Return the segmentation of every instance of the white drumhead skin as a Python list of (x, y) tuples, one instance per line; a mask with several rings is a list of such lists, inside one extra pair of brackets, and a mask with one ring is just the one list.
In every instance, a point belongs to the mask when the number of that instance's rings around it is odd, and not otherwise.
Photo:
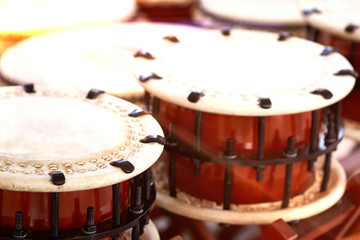
[(127, 20), (135, 14), (136, 8), (135, 0), (55, 0), (0, 0), (0, 32), (6, 33), (37, 31), (49, 30), (58, 28), (71, 27), (92, 23), (97, 23), (112, 22), (122, 20)]
[[(344, 98), (353, 88), (355, 81), (353, 76), (337, 76), (333, 74), (343, 69), (353, 69), (349, 62), (341, 55), (337, 53), (332, 53), (326, 56), (320, 56), (325, 46), (292, 36), (284, 41), (278, 41), (278, 35), (264, 32), (234, 29), (229, 36), (223, 36), (219, 30), (198, 29), (190, 32), (182, 31), (177, 37), (180, 43), (173, 43), (163, 40), (161, 49), (153, 52), (154, 60), (136, 58), (138, 64), (137, 77), (154, 73), (161, 77), (161, 80), (154, 79), (141, 83), (146, 90), (163, 100), (188, 108), (201, 111), (221, 114), (251, 116), (283, 115), (314, 110), (330, 105)], [(193, 91), (203, 92), (203, 95), (196, 104), (187, 100), (188, 95)], [(334, 95), (329, 99), (310, 93), (319, 89), (326, 89)], [(269, 110), (259, 107), (259, 98), (270, 98), (272, 106)]]
[(220, 20), (237, 21), (247, 24), (254, 25), (258, 25), (287, 26), (289, 27), (294, 26), (305, 26), (305, 21), (299, 9), (298, 0), (277, 0), (273, 1), (263, 0), (199, 0), (200, 9)]
[(314, 8), (320, 11), (320, 13), (313, 13), (305, 16), (307, 22), (312, 26), (325, 32), (331, 33), (349, 40), (360, 41), (360, 28), (355, 29), (355, 31), (351, 33), (346, 32), (345, 29), (349, 24), (354, 24), (360, 26), (360, 17), (359, 13), (360, 9), (360, 1), (352, 0), (300, 0), (301, 7), (301, 11)]
[(70, 31), (65, 31), (36, 37), (26, 40), (7, 50), (2, 56), (0, 62), (0, 70), (3, 77), (12, 84), (21, 84), (29, 82), (54, 87), (68, 88), (72, 90), (83, 91), (94, 88), (103, 90), (110, 94), (129, 99), (143, 96), (144, 90), (133, 76), (134, 53), (145, 48), (151, 51), (151, 46), (158, 45), (158, 38), (173, 32), (172, 26), (164, 24), (136, 23), (123, 24), (112, 24), (80, 28)]
[[(60, 91), (42, 87), (35, 87), (36, 93), (26, 93), (21, 86), (0, 88), (0, 169), (1, 173), (0, 189), (34, 192), (53, 192), (74, 191), (97, 188), (107, 186), (130, 179), (146, 170), (156, 161), (163, 150), (163, 146), (157, 143), (143, 143), (139, 141), (148, 135), (163, 135), (161, 128), (155, 120), (148, 114), (134, 118), (127, 115), (138, 107), (126, 101), (103, 93), (93, 100), (88, 99), (72, 92)], [(119, 168), (111, 166), (110, 162), (125, 158), (134, 165), (135, 169), (132, 173), (126, 174)], [(56, 186), (51, 183), (49, 174), (53, 171), (62, 171), (67, 179), (64, 185)]]

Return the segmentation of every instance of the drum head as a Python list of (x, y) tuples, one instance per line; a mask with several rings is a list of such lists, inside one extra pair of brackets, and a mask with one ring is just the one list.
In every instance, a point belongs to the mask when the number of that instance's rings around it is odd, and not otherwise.
[(305, 22), (300, 11), (296, 0), (278, 0), (274, 1), (260, 0), (225, 0), (221, 1), (217, 0), (199, 0), (200, 10), (207, 15), (211, 16), (216, 20), (220, 20), (234, 24), (238, 24), (250, 27), (279, 28), (282, 27), (305, 27)]
[(85, 92), (92, 88), (100, 89), (112, 94), (129, 100), (143, 97), (144, 90), (134, 77), (133, 72), (134, 55), (138, 50), (146, 49), (151, 52), (153, 45), (159, 45), (157, 38), (173, 32), (171, 26), (163, 24), (131, 23), (127, 24), (113, 24), (81, 28), (71, 31), (67, 31), (31, 38), (7, 50), (1, 58), (0, 69), (3, 79), (12, 84), (21, 84), (29, 82), (56, 87), (64, 87)]
[(359, 14), (360, 8), (360, 2), (352, 0), (334, 0), (330, 1), (324, 0), (301, 0), (300, 3), (302, 11), (308, 11), (313, 12), (305, 15), (307, 22), (312, 26), (326, 32), (334, 34), (334, 35), (343, 37), (343, 38), (356, 41), (360, 41), (360, 31), (359, 26), (360, 18)]
[[(97, 188), (114, 184), (131, 178), (141, 173), (147, 169), (157, 160), (163, 149), (162, 145), (155, 143), (143, 143), (139, 141), (149, 135), (163, 135), (160, 127), (150, 115), (146, 115), (135, 118), (127, 115), (139, 107), (120, 99), (102, 93), (95, 99), (90, 99), (72, 92), (56, 90), (40, 87), (35, 88), (36, 93), (27, 93), (20, 87), (0, 87), (0, 110), (1, 114), (0, 123), (0, 168), (1, 174), (0, 189), (33, 192), (51, 192), (74, 191)], [(65, 177), (65, 183), (61, 185), (55, 185), (49, 180), (53, 172), (61, 172)], [(121, 169), (112, 165), (119, 160), (124, 160), (134, 166), (134, 170), (127, 173)]]
[(136, 8), (135, 0), (123, 0), (119, 1), (115, 0), (102, 0), (104, 1), (92, 0), (87, 1), (79, 0), (32, 0), (22, 1), (20, 2), (7, 0), (0, 3), (0, 32), (4, 34), (6, 33), (31, 34), (39, 32), (88, 24), (111, 22), (129, 19), (135, 14)]
[(290, 37), (280, 41), (278, 35), (271, 33), (235, 29), (225, 34), (218, 30), (197, 29), (197, 31), (183, 31), (176, 35), (179, 42), (175, 43), (162, 39), (162, 49), (152, 53), (156, 59), (137, 58), (137, 76), (145, 89), (161, 99), (187, 108), (207, 112), (231, 115), (257, 116), (280, 115), (303, 112), (319, 109), (337, 102), (346, 96), (354, 86), (355, 80), (353, 76), (340, 75), (336, 74), (343, 69), (353, 70), (352, 65), (342, 56), (335, 52), (325, 55), (320, 55), (324, 50), (324, 46), (300, 38)]

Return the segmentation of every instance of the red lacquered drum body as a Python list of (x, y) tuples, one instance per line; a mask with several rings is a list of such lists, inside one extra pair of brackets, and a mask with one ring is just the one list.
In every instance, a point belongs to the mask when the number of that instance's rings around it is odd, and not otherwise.
[[(81, 228), (86, 223), (87, 207), (94, 207), (95, 224), (112, 218), (113, 204), (112, 186), (82, 191), (66, 192), (59, 193), (59, 229), (64, 229)], [(49, 230), (51, 226), (50, 220), (51, 198), (50, 193), (35, 193), (0, 190), (0, 199), (1, 215), (0, 222), (1, 226), (13, 228), (15, 224), (15, 213), (22, 210), (23, 216), (23, 225), (26, 229)], [(121, 195), (121, 212), (126, 211), (129, 205), (130, 185), (129, 181), (120, 183)]]
[[(233, 139), (235, 152), (239, 154), (256, 154), (257, 150), (258, 132), (257, 128), (258, 124), (257, 117), (250, 117), (222, 115), (202, 112), (201, 139), (201, 149), (220, 152), (225, 151), (227, 138)], [(257, 173), (253, 166), (232, 166), (231, 203), (255, 203), (281, 200), (284, 193), (285, 169), (284, 165), (267, 166), (261, 182), (257, 182)], [(202, 163), (200, 176), (194, 176), (194, 166), (189, 158), (176, 155), (176, 184), (179, 189), (196, 197), (221, 203), (223, 201), (225, 165), (207, 162)], [(264, 153), (282, 153), (286, 148), (289, 137), (293, 136), (295, 140), (295, 148), (301, 148), (308, 144), (310, 136), (311, 120), (311, 112), (279, 116), (266, 116), (265, 125)], [(186, 144), (193, 147), (195, 142), (194, 127), (195, 111), (162, 101), (158, 119), (164, 130), (168, 131), (170, 122), (176, 125), (176, 134), (179, 144)], [(293, 183), (291, 192), (292, 196), (299, 194), (313, 181), (313, 174), (307, 171), (307, 161), (293, 164)]]
[(137, 0), (137, 3), (140, 9), (140, 12), (144, 14), (149, 20), (154, 21), (177, 22), (190, 23), (192, 19), (192, 15), (193, 9), (196, 4), (197, 0), (179, 0), (181, 1), (176, 0), (172, 1), (173, 0), (167, 1)]

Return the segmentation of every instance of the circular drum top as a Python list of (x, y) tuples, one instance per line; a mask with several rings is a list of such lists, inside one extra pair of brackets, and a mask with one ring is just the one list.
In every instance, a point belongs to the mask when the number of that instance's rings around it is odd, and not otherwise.
[(359, 13), (360, 9), (360, 1), (352, 0), (301, 0), (301, 11), (303, 11), (307, 22), (312, 26), (335, 35), (343, 37), (350, 40), (360, 41), (360, 17)]
[(3, 78), (8, 82), (15, 84), (21, 84), (29, 82), (56, 87), (65, 87), (82, 91), (88, 91), (88, 89), (94, 88), (103, 90), (110, 94), (125, 98), (129, 98), (143, 96), (144, 90), (133, 77), (133, 64), (134, 54), (143, 48), (149, 49), (153, 45), (158, 45), (156, 37), (173, 32), (171, 26), (164, 24), (134, 23), (126, 23), (122, 24), (111, 24), (100, 26), (92, 26), (35, 37), (24, 41), (9, 49), (1, 56), (0, 69)]
[(2, 0), (0, 3), (0, 32), (7, 32), (9, 33), (20, 32), (24, 33), (42, 31), (52, 29), (68, 27), (92, 23), (112, 22), (115, 21), (128, 19), (133, 16), (136, 10), (136, 5), (135, 0), (77, 0), (23, 0), (19, 1), (9, 0)]
[(352, 67), (343, 56), (335, 52), (324, 55), (320, 55), (324, 50), (324, 46), (300, 38), (283, 36), (284, 40), (278, 40), (278, 35), (259, 31), (240, 30), (224, 31), (197, 29), (197, 31), (183, 31), (176, 35), (178, 42), (172, 42), (161, 37), (159, 39), (163, 47), (151, 53), (155, 59), (138, 58), (137, 76), (145, 89), (159, 98), (190, 109), (221, 114), (259, 116), (297, 113), (321, 108), (337, 102), (346, 96), (354, 86), (355, 78), (345, 73), (353, 74)]
[[(124, 100), (103, 93), (92, 99), (72, 92), (68, 92), (41, 87), (35, 87), (35, 93), (27, 93), (21, 86), (0, 88), (0, 132), (0, 189), (35, 192), (51, 192), (74, 191), (97, 188), (107, 186), (127, 180), (139, 174), (149, 168), (158, 158), (163, 150), (163, 146), (157, 143), (142, 143), (141, 139), (149, 135), (163, 135), (161, 128), (155, 120), (149, 115), (134, 117), (128, 116), (132, 111), (139, 108)], [(134, 170), (127, 173), (119, 167), (115, 167), (116, 163), (126, 167), (134, 166)], [(61, 186), (61, 178), (62, 173), (65, 178), (65, 183)], [(56, 182), (52, 181), (52, 174)]]
[(305, 25), (304, 19), (299, 10), (299, 6), (297, 0), (278, 0), (274, 1), (262, 0), (199, 0), (200, 9), (205, 13), (217, 19), (232, 22), (239, 22), (245, 25), (253, 26), (272, 27), (304, 27)]

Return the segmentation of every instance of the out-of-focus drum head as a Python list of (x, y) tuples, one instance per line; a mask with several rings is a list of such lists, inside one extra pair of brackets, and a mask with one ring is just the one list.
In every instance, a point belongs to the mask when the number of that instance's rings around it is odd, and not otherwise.
[[(80, 91), (87, 91), (92, 88), (101, 89), (113, 95), (131, 100), (143, 98), (144, 89), (136, 80), (133, 75), (134, 55), (139, 51), (145, 49), (149, 51), (156, 46), (163, 36), (174, 32), (171, 25), (143, 23), (128, 23), (126, 24), (113, 24), (80, 28), (72, 31), (67, 31), (35, 37), (24, 41), (7, 50), (1, 58), (0, 69), (3, 79), (11, 84), (21, 84), (29, 82), (56, 87), (63, 87)], [(178, 27), (178, 32), (187, 27)]]
[(304, 112), (322, 108), (337, 102), (346, 96), (353, 88), (355, 81), (353, 76), (337, 74), (343, 70), (354, 70), (349, 62), (342, 56), (335, 52), (324, 55), (320, 55), (324, 50), (324, 46), (300, 38), (290, 37), (280, 41), (278, 35), (264, 32), (234, 29), (228, 32), (228, 37), (218, 30), (199, 30), (195, 33), (183, 31), (177, 36), (178, 42), (174, 43), (166, 40), (162, 40), (162, 49), (152, 53), (156, 59), (137, 59), (138, 63), (137, 77), (144, 88), (152, 94), (161, 99), (189, 109), (220, 114), (246, 116), (259, 116), (280, 115)]
[(0, 2), (0, 33), (4, 33), (33, 34), (33, 33), (62, 28), (78, 26), (86, 24), (91, 24), (109, 22), (113, 22), (121, 20), (127, 20), (133, 17), (136, 11), (136, 5), (135, 0), (123, 0), (119, 1), (115, 0), (106, 0), (102, 1), (94, 0), (85, 1), (81, 0), (32, 0), (18, 1), (6, 0)]
[(202, 13), (216, 20), (229, 23), (229, 24), (240, 25), (247, 27), (262, 28), (297, 28), (305, 26), (305, 21), (299, 10), (298, 4), (296, 0), (278, 0), (274, 1), (258, 0), (216, 0), (199, 0), (199, 8)]
[(360, 41), (360, 31), (359, 27), (360, 19), (359, 13), (360, 9), (360, 2), (351, 0), (334, 0), (330, 1), (324, 0), (301, 0), (300, 3), (301, 10), (308, 13), (303, 15), (305, 16), (307, 23), (316, 28), (321, 30), (349, 40)]
[[(26, 93), (21, 86), (0, 88), (0, 110), (1, 114), (0, 123), (0, 169), (1, 173), (0, 188), (7, 190), (34, 192), (52, 192), (75, 191), (97, 188), (107, 186), (127, 180), (145, 171), (156, 161), (163, 150), (163, 146), (157, 143), (143, 143), (139, 141), (149, 135), (163, 135), (161, 128), (155, 120), (149, 115), (130, 118), (129, 114), (138, 107), (126, 101), (106, 94), (101, 94), (94, 99), (90, 99), (73, 92), (58, 90), (42, 87), (35, 87), (35, 93)], [(62, 185), (55, 185), (50, 180), (50, 174), (59, 171), (64, 174), (66, 182)], [(134, 166), (134, 170), (127, 173), (123, 170), (112, 165), (119, 160), (124, 160)]]

